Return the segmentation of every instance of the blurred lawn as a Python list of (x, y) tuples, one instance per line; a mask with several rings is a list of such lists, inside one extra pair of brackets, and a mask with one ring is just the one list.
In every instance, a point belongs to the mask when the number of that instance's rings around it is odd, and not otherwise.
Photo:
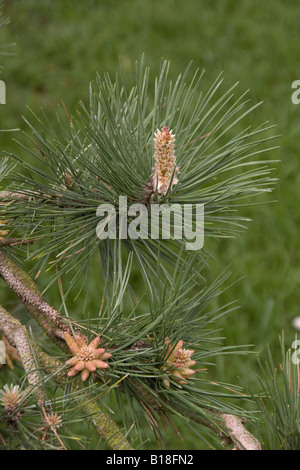
[[(279, 125), (277, 131), (281, 135), (279, 151), (273, 153), (270, 158), (281, 158), (276, 174), (280, 179), (274, 193), (264, 199), (270, 201), (277, 199), (277, 203), (248, 208), (244, 214), (253, 219), (247, 232), (237, 239), (208, 242), (208, 246), (215, 257), (210, 273), (212, 279), (230, 263), (233, 283), (245, 277), (225, 292), (219, 300), (221, 304), (237, 299), (242, 307), (222, 322), (227, 345), (254, 344), (257, 351), (264, 350), (268, 341), (278, 347), (277, 339), (281, 329), (285, 329), (288, 345), (293, 337), (292, 318), (299, 315), (300, 293), (300, 247), (299, 235), (300, 221), (299, 160), (300, 108), (291, 103), (291, 83), (300, 77), (299, 65), (300, 61), (299, 36), (300, 3), (289, 1), (235, 0), (190, 0), (185, 2), (177, 0), (131, 0), (113, 1), (89, 0), (74, 2), (70, 0), (8, 0), (5, 10), (12, 22), (2, 33), (1, 44), (15, 42), (14, 55), (4, 58), (5, 69), (1, 77), (7, 84), (7, 104), (0, 107), (0, 128), (26, 128), (20, 116), (29, 115), (26, 106), (37, 112), (42, 105), (49, 117), (55, 116), (58, 102), (62, 99), (70, 112), (74, 111), (78, 100), (88, 101), (88, 85), (97, 72), (116, 72), (120, 54), (128, 77), (133, 77), (135, 60), (144, 52), (154, 75), (157, 71), (162, 57), (172, 60), (170, 78), (176, 78), (192, 59), (196, 67), (207, 69), (202, 85), (208, 86), (222, 70), (228, 86), (240, 80), (240, 91), (251, 89), (250, 95), (255, 102), (263, 100), (265, 104), (247, 122), (256, 125), (268, 120)], [(253, 384), (257, 373), (255, 354), (248, 357), (225, 357), (218, 360), (214, 374), (220, 381)], [(2, 150), (21, 152), (12, 140), (12, 133), (0, 134)], [(0, 302), (14, 306), (15, 300), (1, 284)], [(200, 445), (188, 437), (182, 448), (192, 448)], [(94, 283), (94, 296), (98, 298), (98, 285)], [(140, 288), (139, 277), (136, 273), (136, 287)], [(178, 446), (177, 440), (171, 443), (170, 448)], [(57, 293), (52, 293), (54, 303)]]

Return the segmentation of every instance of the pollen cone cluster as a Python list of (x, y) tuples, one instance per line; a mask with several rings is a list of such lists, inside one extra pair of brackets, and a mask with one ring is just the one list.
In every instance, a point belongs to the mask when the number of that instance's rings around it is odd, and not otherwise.
[[(169, 339), (167, 339), (165, 344), (169, 345), (165, 358), (166, 361), (163, 369), (167, 371), (174, 381), (180, 384), (187, 384), (186, 380), (197, 371), (191, 369), (191, 367), (195, 365), (196, 361), (191, 359), (191, 357), (194, 352), (193, 350), (189, 350), (182, 348), (183, 344), (182, 340), (178, 341), (177, 345), (174, 347), (169, 343)], [(163, 379), (166, 386), (169, 387), (170, 383), (168, 379)]]
[(62, 420), (59, 414), (55, 413), (51, 413), (51, 414), (46, 415), (45, 422), (45, 424), (52, 428), (57, 429), (61, 427), (62, 425)]
[(112, 356), (110, 353), (105, 352), (105, 348), (97, 348), (101, 340), (100, 336), (98, 336), (91, 341), (89, 345), (78, 335), (77, 335), (75, 340), (67, 331), (64, 336), (70, 350), (74, 356), (65, 363), (71, 368), (68, 374), (69, 378), (77, 375), (80, 371), (82, 381), (86, 381), (91, 373), (96, 371), (96, 369), (105, 369), (109, 367), (108, 363), (104, 362)]
[(176, 165), (175, 148), (175, 137), (166, 125), (161, 131), (158, 128), (154, 139), (154, 148), (155, 152), (154, 157), (156, 163), (154, 169), (153, 180), (154, 190), (161, 194), (166, 194), (169, 188), (172, 189), (173, 185), (178, 184), (177, 173), (179, 169)]
[(20, 392), (20, 387), (17, 385), (10, 384), (12, 385), (4, 385), (4, 386), (2, 390), (0, 390), (0, 401), (3, 407), (7, 409), (15, 408), (16, 407), (20, 404), (22, 396), (22, 392)]
[(15, 429), (21, 417), (22, 412), (19, 408), (24, 393), (20, 391), (20, 387), (17, 385), (10, 384), (12, 385), (4, 385), (3, 389), (0, 392), (0, 403), (4, 408), (5, 415), (4, 420), (7, 425), (12, 429)]

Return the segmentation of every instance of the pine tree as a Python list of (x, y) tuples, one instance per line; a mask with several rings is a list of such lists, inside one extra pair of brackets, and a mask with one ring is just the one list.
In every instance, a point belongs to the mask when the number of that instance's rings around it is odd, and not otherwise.
[[(243, 119), (259, 105), (250, 106), (246, 93), (236, 97), (237, 84), (222, 92), (222, 77), (218, 77), (207, 92), (202, 90), (202, 73), (191, 65), (173, 84), (168, 77), (169, 62), (163, 60), (153, 88), (150, 72), (142, 60), (136, 64), (136, 84), (129, 89), (121, 67), (114, 82), (108, 75), (98, 76), (90, 88), (90, 105), (80, 104), (77, 114), (70, 116), (63, 102), (57, 117), (60, 129), (60, 135), (51, 124), (52, 117), (34, 115), (35, 125), (25, 119), (29, 129), (26, 137), (20, 139), (20, 153), (2, 159), (0, 169), (1, 190), (0, 195), (0, 276), (19, 298), (34, 322), (31, 327), (0, 306), (0, 328), (6, 347), (6, 363), (12, 367), (19, 362), (20, 368), (9, 372), (3, 366), (4, 382), (0, 394), (0, 447), (12, 449), (51, 449), (92, 448), (131, 449), (143, 448), (148, 439), (153, 447), (165, 446), (166, 429), (177, 433), (176, 423), (181, 422), (181, 431), (187, 427), (217, 448), (260, 449), (262, 444), (245, 428), (245, 420), (255, 423), (257, 417), (237, 404), (241, 400), (258, 398), (242, 392), (239, 386), (212, 382), (209, 370), (213, 358), (236, 350), (223, 346), (217, 320), (236, 308), (234, 302), (219, 308), (214, 308), (214, 302), (224, 288), (229, 275), (226, 270), (210, 286), (205, 276), (212, 256), (205, 250), (186, 250), (192, 240), (185, 236), (178, 236), (183, 221), (191, 215), (190, 233), (201, 229), (193, 211), (185, 212), (185, 208), (197, 205), (204, 207), (205, 235), (214, 238), (233, 237), (244, 229), (243, 207), (252, 197), (271, 191), (275, 181), (271, 176), (271, 160), (261, 160), (260, 155), (273, 149), (272, 126), (266, 124), (254, 129), (243, 127)], [(164, 210), (175, 207), (174, 216), (170, 218), (171, 236), (168, 240), (164, 231), (155, 227), (149, 213), (155, 207), (164, 205)], [(99, 287), (99, 313), (87, 311), (90, 276), (96, 276)], [(47, 300), (57, 283), (62, 304), (53, 306)], [(142, 298), (136, 291), (134, 275), (137, 271), (143, 281), (144, 290)], [(125, 225), (140, 229), (136, 237), (122, 236)], [(125, 201), (137, 211), (124, 215), (122, 205)], [(143, 213), (142, 207), (148, 211), (146, 218), (133, 219), (137, 212)], [(102, 214), (113, 207), (113, 212), (100, 221), (99, 210)], [(146, 236), (143, 223), (155, 237)], [(41, 293), (42, 279), (46, 279), (46, 288)], [(85, 301), (82, 309), (80, 301), (84, 296)], [(244, 354), (242, 347), (235, 352)]]

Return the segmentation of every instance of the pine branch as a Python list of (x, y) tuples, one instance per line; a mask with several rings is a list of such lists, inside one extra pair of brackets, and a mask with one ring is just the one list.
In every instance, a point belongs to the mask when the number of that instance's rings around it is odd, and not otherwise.
[[(218, 412), (211, 408), (201, 409), (201, 414), (192, 413), (186, 410), (181, 410), (182, 414), (186, 416), (195, 422), (209, 428), (215, 432), (221, 441), (222, 444), (226, 446), (232, 445), (234, 446), (232, 450), (261, 450), (261, 446), (259, 442), (245, 427), (246, 421), (245, 417), (238, 416), (231, 414)], [(162, 414), (170, 415), (170, 409), (166, 400), (162, 399), (158, 402), (147, 390), (144, 386), (139, 386), (138, 382), (131, 380), (138, 392), (146, 404), (151, 406)]]
[[(51, 374), (55, 382), (64, 389), (68, 379), (67, 373), (62, 369), (63, 365), (61, 361), (53, 359), (39, 348), (37, 344), (30, 344), (27, 335), (26, 329), (18, 320), (14, 318), (0, 305), (0, 331), (4, 333), (10, 343), (14, 345), (17, 349), (26, 373), (29, 384), (34, 387), (38, 402), (45, 413), (43, 404), (46, 400), (45, 393), (41, 385), (41, 378), (40, 373), (36, 367), (35, 359), (32, 353), (33, 346), (36, 350), (40, 367), (48, 374)], [(109, 415), (101, 410), (94, 397), (89, 394), (85, 394), (84, 398), (80, 398), (79, 405), (93, 425), (98, 434), (107, 442), (108, 446), (115, 450), (133, 450), (132, 446)], [(72, 388), (76, 391), (80, 391), (80, 386), (77, 382)]]
[[(97, 432), (107, 443), (112, 449), (125, 450), (133, 450), (130, 444), (121, 432), (116, 424), (107, 413), (103, 412), (94, 400), (92, 396), (87, 395), (80, 401), (80, 405), (84, 412), (89, 418)], [(20, 355), (23, 364), (28, 376), (29, 383), (36, 386), (40, 383), (39, 371), (30, 372), (32, 364), (34, 364), (30, 346), (27, 339), (26, 330), (19, 321), (11, 317), (0, 305), (0, 329), (12, 344), (16, 346)], [(20, 289), (15, 290), (16, 283), (12, 282), (9, 275), (10, 285), (20, 297), (25, 294), (27, 310), (32, 311), (32, 303), (37, 309), (37, 301), (41, 300), (40, 294), (37, 288), (31, 279), (15, 265), (11, 263), (13, 275), (22, 273), (22, 283)], [(47, 374), (53, 374), (54, 379), (57, 384), (63, 387), (65, 386), (68, 378), (64, 371), (56, 372), (64, 366), (59, 360), (55, 360), (42, 351), (35, 345), (38, 352), (38, 356), (40, 364), (44, 369)], [(0, 253), (1, 272), (1, 277), (4, 271), (2, 261), (11, 261), (6, 257), (1, 257), (4, 253)], [(44, 311), (44, 305), (42, 300), (39, 304), (39, 310)], [(30, 282), (33, 292), (28, 292)], [(24, 294), (24, 288), (26, 288), (26, 292)], [(27, 303), (30, 298), (30, 304)], [(53, 338), (53, 334), (49, 336)]]
[[(198, 415), (186, 413), (190, 419), (211, 429), (218, 435), (223, 445), (234, 445), (233, 450), (261, 450), (261, 446), (259, 442), (245, 427), (246, 420), (245, 418), (225, 413), (219, 413), (209, 408), (207, 416), (207, 420)], [(117, 426), (108, 414), (103, 412), (91, 396), (87, 395), (81, 401), (81, 406), (84, 412), (90, 419), (98, 434), (101, 435), (112, 449), (124, 450), (128, 450), (132, 449), (127, 441), (122, 434)], [(60, 361), (53, 359), (41, 350), (38, 355), (41, 365), (48, 374), (54, 374), (53, 378), (57, 384), (63, 387), (66, 383), (67, 377), (63, 370), (57, 374), (57, 370), (61, 369), (62, 365)], [(146, 401), (153, 400), (153, 397), (139, 389), (139, 392)], [(170, 412), (166, 406), (165, 410), (160, 403), (159, 408), (160, 412)], [(78, 383), (74, 383), (72, 390), (80, 390)]]
[(70, 328), (58, 312), (45, 301), (37, 286), (28, 274), (12, 261), (4, 252), (0, 251), (0, 275), (7, 284), (17, 295), (26, 308), (52, 341), (60, 347), (64, 351), (69, 351), (63, 337), (65, 331), (70, 332)]
[[(10, 228), (22, 238), (0, 240), (0, 247), (32, 244), (31, 236), (45, 242), (27, 251), (27, 259), (35, 260), (36, 273), (43, 269), (46, 263), (55, 268), (58, 281), (67, 272), (75, 273), (64, 299), (84, 273), (87, 280), (88, 265), (94, 252), (99, 248), (106, 287), (104, 311), (97, 318), (79, 325), (66, 319), (46, 302), (33, 279), (0, 250), (0, 276), (16, 294), (50, 339), (64, 351), (70, 353), (63, 334), (76, 331), (72, 324), (89, 333), (99, 335), (91, 341), (100, 341), (100, 333), (110, 360), (105, 375), (93, 369), (95, 359), (87, 343), (80, 347), (83, 335), (69, 348), (75, 350), (78, 368), (70, 372), (75, 374), (83, 368), (92, 373), (99, 399), (101, 389), (110, 392), (115, 386), (118, 399), (120, 394), (133, 401), (132, 408), (139, 406), (161, 436), (159, 425), (176, 413), (212, 429), (225, 445), (231, 445), (234, 449), (259, 450), (261, 445), (247, 430), (239, 409), (224, 403), (224, 398), (231, 398), (231, 394), (215, 393), (197, 387), (192, 379), (178, 380), (197, 372), (181, 365), (179, 373), (175, 356), (169, 364), (165, 354), (166, 339), (176, 345), (185, 343), (194, 349), (179, 352), (192, 367), (196, 362), (206, 364), (207, 358), (224, 352), (209, 325), (223, 313), (222, 309), (205, 312), (206, 305), (214, 298), (221, 284), (218, 279), (214, 286), (194, 295), (191, 288), (200, 288), (191, 265), (188, 274), (183, 253), (184, 242), (174, 239), (162, 244), (155, 239), (128, 239), (116, 242), (109, 240), (99, 241), (96, 235), (98, 205), (108, 202), (119, 215), (121, 209), (120, 196), (127, 196), (129, 204), (142, 200), (149, 209), (156, 202), (177, 203), (182, 210), (186, 204), (205, 204), (207, 235), (217, 238), (237, 234), (247, 219), (236, 213), (242, 199), (272, 190), (274, 180), (269, 177), (271, 169), (268, 162), (252, 160), (269, 149), (269, 126), (239, 130), (243, 119), (258, 106), (249, 107), (244, 94), (236, 99), (234, 92), (236, 85), (218, 96), (217, 91), (223, 81), (218, 77), (206, 94), (199, 93), (202, 74), (196, 71), (188, 87), (186, 80), (190, 68), (173, 84), (168, 81), (168, 63), (164, 60), (154, 88), (154, 107), (148, 101), (148, 71), (142, 60), (136, 74), (137, 85), (128, 93), (122, 73), (113, 85), (108, 75), (97, 79), (95, 87), (91, 87), (90, 107), (78, 110), (78, 118), (70, 117), (63, 102), (67, 122), (58, 115), (62, 135), (57, 135), (55, 130), (38, 118), (38, 129), (26, 121), (32, 132), (29, 145), (20, 145), (31, 157), (27, 163), (22, 154), (14, 157), (23, 167), (12, 174), (10, 191), (0, 191), (0, 215), (5, 236)], [(95, 396), (76, 379), (70, 384), (74, 394), (65, 393), (63, 399), (76, 400), (76, 407), (82, 409), (101, 437), (114, 449), (133, 449), (114, 422), (98, 405)], [(130, 275), (130, 267), (122, 274), (122, 258), (124, 249), (132, 254), (148, 284), (149, 312), (136, 315), (136, 306), (125, 316), (122, 304)], [(58, 384), (67, 390), (70, 383), (63, 364), (44, 353), (32, 338), (30, 346), (41, 367)], [(165, 181), (165, 166), (169, 160), (168, 177)], [(199, 255), (200, 267), (205, 265), (203, 255)], [(217, 345), (205, 351), (205, 343)], [(232, 138), (232, 132), (238, 123), (238, 132)], [(163, 144), (170, 144), (168, 153)], [(153, 172), (153, 153), (156, 165)], [(8, 171), (5, 165), (3, 175)], [(230, 311), (230, 304), (224, 309)]]
[(106, 442), (109, 447), (114, 450), (134, 450), (130, 443), (122, 433), (116, 424), (108, 414), (103, 412), (95, 401), (88, 401), (88, 397), (85, 397), (81, 402), (84, 413), (88, 416), (96, 431)]
[(47, 375), (51, 375), (57, 384), (63, 388), (68, 380), (67, 370), (62, 369), (64, 365), (59, 359), (55, 359), (46, 353), (40, 348), (38, 344), (35, 344), (35, 348), (37, 352), (39, 363), (41, 367)]
[[(272, 162), (262, 160), (259, 156), (276, 148), (268, 144), (275, 136), (271, 135), (272, 127), (265, 124), (255, 128), (247, 126), (241, 131), (244, 120), (258, 105), (251, 106), (245, 94), (236, 97), (237, 84), (219, 94), (223, 80), (219, 76), (207, 91), (203, 92), (201, 81), (203, 74), (197, 70), (191, 75), (191, 65), (173, 84), (168, 78), (169, 62), (163, 60), (153, 91), (149, 85), (149, 69), (142, 58), (136, 65), (136, 86), (128, 90), (122, 69), (114, 84), (108, 75), (98, 77), (92, 86), (89, 107), (82, 104), (76, 115), (70, 117), (64, 105), (57, 117), (60, 129), (59, 134), (45, 114), (41, 117), (35, 116), (38, 122), (37, 126), (26, 121), (32, 133), (28, 137), (28, 142), (20, 142), (21, 149), (31, 157), (27, 162), (23, 154), (11, 156), (21, 164), (12, 173), (10, 191), (0, 191), (0, 198), (9, 202), (2, 213), (10, 220), (11, 227), (20, 233), (22, 239), (33, 236), (45, 242), (29, 251), (29, 259), (35, 259), (35, 273), (42, 269), (51, 257), (50, 267), (55, 268), (57, 279), (67, 272), (75, 273), (65, 297), (79, 278), (87, 279), (89, 262), (99, 246), (103, 264), (109, 249), (113, 249), (113, 241), (100, 242), (96, 235), (98, 207), (103, 203), (112, 205), (117, 214), (120, 208), (119, 197), (126, 196), (130, 204), (141, 201), (150, 209), (153, 203), (179, 204), (182, 210), (186, 204), (205, 204), (205, 235), (218, 238), (235, 236), (245, 229), (246, 218), (237, 212), (244, 208), (243, 199), (271, 191), (275, 181), (270, 175)], [(186, 243), (184, 239), (161, 243), (151, 239), (122, 240), (123, 248), (131, 253), (150, 284), (156, 273), (154, 266), (159, 256), (161, 266), (174, 268), (174, 262), (178, 249)], [(174, 176), (179, 168), (175, 184), (171, 184), (167, 192), (155, 195), (153, 177), (154, 153), (154, 134), (165, 128), (174, 129), (169, 135), (176, 136), (173, 158)], [(148, 97), (154, 95), (154, 102)], [(149, 220), (149, 234), (152, 225)]]
[(240, 417), (228, 414), (221, 414), (220, 417), (224, 420), (228, 434), (228, 435), (234, 446), (233, 450), (261, 450), (261, 446), (259, 442), (245, 427), (245, 419)]
[[(27, 308), (39, 322), (51, 339), (55, 342), (59, 339), (58, 329), (62, 332), (67, 330), (59, 313), (47, 304), (41, 295), (36, 285), (28, 275), (16, 265), (2, 252), (0, 252), (0, 274), (7, 283), (17, 294)], [(209, 410), (209, 416), (207, 420), (195, 415), (190, 415), (190, 418), (214, 430), (223, 442), (234, 444), (235, 449), (257, 450), (261, 447), (258, 442), (246, 429), (244, 425), (244, 419), (240, 417), (224, 413), (217, 413), (213, 410)], [(121, 433), (116, 424), (112, 421), (110, 416), (102, 411), (92, 397), (85, 396), (80, 405), (84, 412), (88, 416), (96, 430), (106, 441), (111, 448), (115, 448), (120, 443), (119, 449), (128, 449), (130, 445)], [(63, 364), (58, 360), (53, 359), (41, 350), (35, 345), (38, 352), (38, 356), (41, 366), (47, 374), (52, 374), (55, 381), (60, 386), (64, 387), (68, 379), (65, 371), (61, 370)], [(3, 329), (4, 333), (14, 345), (15, 341), (7, 329)], [(18, 321), (12, 318), (11, 324), (19, 327), (24, 328)], [(60, 344), (61, 349), (68, 350), (64, 342), (63, 346)], [(166, 407), (165, 412), (170, 413), (170, 410)], [(134, 344), (129, 347), (134, 349)], [(220, 420), (220, 426), (217, 424)], [(39, 380), (38, 376), (35, 380)]]
[[(133, 450), (132, 446), (120, 430), (116, 423), (114, 422), (109, 414), (102, 411), (95, 398), (90, 393), (86, 393), (84, 397), (79, 399), (78, 404), (91, 422), (96, 431), (106, 442), (109, 447), (114, 450)], [(63, 366), (62, 362), (58, 360), (55, 360), (39, 349), (38, 352), (39, 361), (41, 366), (47, 374), (51, 374), (53, 379), (60, 387), (65, 388), (68, 379), (67, 374), (64, 370), (57, 373)], [(79, 392), (81, 389), (81, 385), (75, 380), (72, 385), (72, 392)]]
[(6, 337), (11, 344), (16, 347), (27, 376), (27, 379), (30, 385), (34, 387), (36, 390), (35, 394), (37, 395), (38, 403), (41, 404), (45, 401), (46, 397), (43, 388), (40, 386), (41, 382), (41, 378), (39, 372), (36, 367), (36, 363), (26, 329), (18, 320), (13, 317), (0, 305), (0, 330)]
[(35, 240), (33, 239), (21, 240), (17, 238), (7, 238), (3, 239), (0, 239), (0, 248), (8, 246), (15, 246), (22, 245), (26, 245), (34, 243)]
[[(246, 419), (235, 415), (223, 413), (217, 413), (213, 410), (210, 410), (211, 414), (215, 416), (216, 422), (210, 421), (212, 420), (207, 421), (200, 417), (193, 414), (187, 415), (194, 421), (207, 426), (215, 432), (221, 440), (222, 444), (226, 446), (234, 444), (233, 450), (262, 450), (260, 443), (245, 427)], [(215, 423), (219, 421), (219, 426)]]
[[(26, 194), (20, 192), (4, 191), (0, 191), (0, 199), (4, 199), (11, 200), (19, 199), (28, 200), (30, 196)], [(33, 195), (36, 193), (32, 192), (32, 196)]]

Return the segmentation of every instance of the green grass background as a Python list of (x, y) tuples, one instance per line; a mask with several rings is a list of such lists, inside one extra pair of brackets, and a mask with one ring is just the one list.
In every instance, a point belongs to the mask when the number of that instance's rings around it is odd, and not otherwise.
[[(185, 0), (104, 0), (6, 0), (5, 11), (12, 22), (1, 31), (1, 43), (17, 43), (10, 48), (12, 55), (3, 57), (4, 68), (1, 77), (7, 85), (7, 104), (0, 107), (0, 127), (27, 129), (20, 115), (30, 116), (26, 106), (37, 112), (42, 105), (54, 125), (57, 105), (62, 98), (69, 112), (75, 111), (78, 100), (88, 101), (88, 83), (94, 79), (96, 72), (116, 72), (120, 55), (129, 80), (133, 78), (135, 60), (145, 53), (146, 63), (152, 67), (152, 77), (157, 73), (162, 56), (171, 61), (170, 77), (174, 79), (193, 60), (195, 67), (206, 69), (202, 87), (207, 88), (222, 70), (228, 87), (238, 80), (241, 92), (249, 88), (251, 97), (255, 102), (263, 100), (264, 104), (247, 120), (255, 126), (266, 120), (278, 125), (280, 150), (273, 153), (270, 158), (280, 159), (276, 172), (279, 181), (273, 194), (264, 198), (269, 204), (249, 208), (243, 213), (253, 219), (247, 231), (235, 240), (221, 240), (207, 243), (215, 259), (211, 266), (211, 280), (230, 264), (232, 286), (217, 300), (221, 304), (237, 299), (241, 309), (221, 321), (226, 345), (253, 344), (253, 351), (263, 352), (269, 342), (276, 353), (278, 335), (284, 328), (289, 346), (294, 334), (292, 319), (300, 313), (300, 245), (299, 236), (300, 214), (299, 167), (300, 107), (291, 103), (291, 83), (300, 77), (300, 60), (299, 35), (300, 3), (289, 0)], [(224, 381), (256, 387), (256, 355), (218, 358), (212, 377)], [(187, 438), (182, 445), (176, 437), (169, 437), (169, 448), (201, 448), (206, 446), (182, 429)], [(12, 139), (17, 133), (0, 134), (1, 151), (21, 152)], [(18, 309), (15, 297), (1, 283), (0, 300), (6, 307)], [(99, 299), (99, 285), (95, 281), (92, 286), (92, 299)], [(50, 291), (48, 300), (57, 303), (57, 291)], [(137, 289), (141, 289), (137, 272), (133, 278)]]

